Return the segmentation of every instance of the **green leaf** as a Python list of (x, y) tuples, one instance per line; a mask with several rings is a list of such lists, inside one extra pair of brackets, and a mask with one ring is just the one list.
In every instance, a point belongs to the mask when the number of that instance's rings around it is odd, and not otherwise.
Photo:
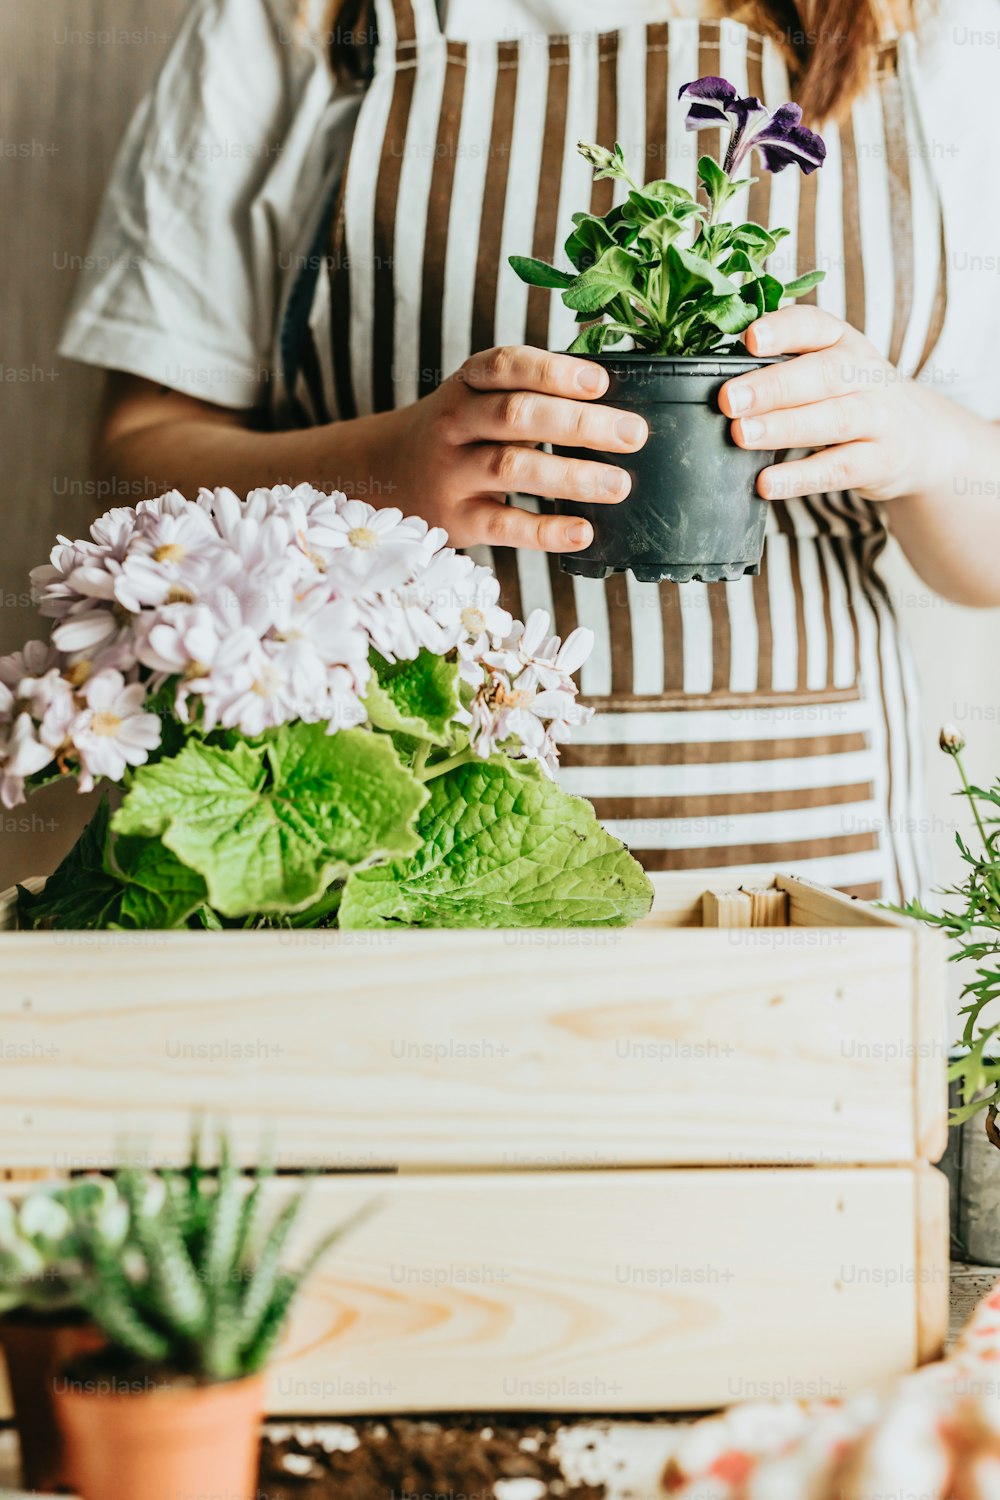
[(509, 263), (521, 280), (531, 285), (552, 289), (563, 289), (571, 285), (574, 280), (573, 275), (559, 270), (540, 260), (517, 256), (510, 256)]
[(416, 659), (390, 664), (374, 652), (372, 658), (373, 674), (365, 702), (372, 725), (387, 732), (405, 734), (443, 747), (450, 744), (454, 734), (454, 718), (460, 707), (458, 684), (458, 663), (422, 649)]
[(209, 904), (227, 918), (269, 911), (296, 911), (316, 901), (335, 879), (376, 858), (411, 853), (418, 845), (413, 823), (428, 794), (401, 762), (389, 737), (357, 728), (328, 735), (324, 726), (298, 723), (282, 727), (254, 746), (242, 741), (225, 750), (193, 741), (175, 758), (140, 768), (112, 826), (121, 834), (158, 838), (207, 882)]
[(188, 918), (206, 901), (206, 886), (202, 876), (185, 864), (157, 838), (118, 836), (114, 842), (110, 855), (124, 884), (116, 927), (133, 930), (166, 930), (185, 926)]
[(564, 292), (563, 299), (567, 307), (579, 312), (596, 314), (602, 311), (620, 295), (630, 297), (640, 290), (639, 279), (642, 263), (637, 257), (616, 246), (603, 254), (598, 262), (578, 276), (571, 287)]
[(821, 283), (825, 279), (826, 271), (814, 270), (804, 274), (792, 281), (784, 285), (784, 296), (789, 297), (798, 297), (808, 292)]
[(737, 335), (745, 331), (758, 317), (756, 308), (748, 304), (739, 294), (728, 296), (702, 299), (696, 305), (695, 317), (704, 321), (720, 331), (730, 335)]
[(642, 191), (646, 196), (660, 199), (674, 206), (675, 211), (679, 208), (686, 212), (698, 212), (702, 211), (691, 193), (686, 189), (678, 185), (665, 180), (660, 179), (644, 184)]
[(705, 189), (709, 202), (717, 208), (724, 204), (732, 194), (733, 188), (728, 175), (712, 157), (705, 155), (700, 158), (697, 169), (697, 175)]
[(23, 887), (18, 887), (18, 913), (20, 925), (28, 929), (42, 927), (55, 930), (92, 929), (107, 927), (118, 920), (123, 888), (122, 882), (107, 867), (110, 814), (108, 803), (105, 797), (77, 842), (48, 879), (42, 891), (34, 895)]
[(739, 248), (745, 249), (762, 261), (775, 252), (778, 241), (777, 237), (762, 226), (752, 222), (747, 222), (737, 227), (733, 234), (733, 244)]
[(616, 241), (603, 219), (590, 214), (573, 215), (575, 228), (565, 244), (565, 253), (578, 272), (593, 266), (607, 250), (615, 248)]
[(758, 278), (762, 277), (766, 274), (763, 264), (753, 255), (740, 247), (732, 251), (720, 267), (724, 274), (731, 275), (740, 273)]
[(592, 324), (584, 329), (572, 343), (567, 352), (572, 355), (593, 355), (600, 354), (606, 346), (620, 343), (623, 337), (632, 335), (633, 330), (623, 325), (605, 322), (598, 324)]
[(702, 288), (708, 288), (717, 296), (737, 295), (739, 288), (708, 260), (692, 249), (686, 249), (673, 244), (667, 248), (667, 260), (670, 270), (672, 286), (679, 299), (696, 291), (703, 296)]
[(420, 818), (422, 845), (414, 857), (353, 875), (345, 888), (339, 924), (342, 929), (380, 928), (396, 925), (455, 928), (623, 926), (647, 913), (653, 892), (646, 874), (621, 843), (600, 827), (590, 804), (563, 791), (536, 766), (499, 759), (463, 765), (431, 782), (431, 797)]

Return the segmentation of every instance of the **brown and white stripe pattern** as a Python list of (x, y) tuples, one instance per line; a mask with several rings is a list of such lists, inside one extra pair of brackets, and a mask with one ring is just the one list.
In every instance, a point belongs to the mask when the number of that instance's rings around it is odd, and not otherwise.
[[(875, 563), (886, 538), (879, 509), (846, 492), (773, 505), (763, 573), (728, 586), (642, 584), (625, 574), (600, 582), (565, 576), (553, 557), (496, 550), (489, 556), (515, 614), (548, 608), (563, 635), (580, 623), (593, 629), (598, 643), (581, 681), (597, 717), (564, 756), (564, 777), (652, 868), (722, 868), (731, 863), (791, 863), (837, 885), (866, 892), (917, 891), (926, 876), (913, 810), (919, 799), (912, 673)], [(377, 0), (380, 37), (375, 76), (363, 106), (334, 226), (328, 276), (317, 291), (312, 331), (319, 353), (303, 363), (300, 396), (305, 409), (351, 417), (406, 404), (425, 394), (475, 350), (503, 342), (567, 347), (576, 329), (560, 298), (524, 286), (506, 266), (513, 252), (557, 258), (573, 211), (585, 201), (602, 213), (621, 197), (621, 184), (597, 183), (574, 147), (580, 138), (620, 142), (640, 170), (695, 188), (697, 157), (714, 143), (685, 133), (678, 89), (696, 75), (719, 73), (773, 106), (790, 96), (779, 48), (736, 23), (680, 20), (522, 42), (457, 42), (442, 35), (433, 0)], [(817, 264), (828, 273), (813, 300), (859, 327), (908, 375), (928, 365), (943, 321), (946, 289), (940, 210), (929, 154), (922, 146), (914, 50), (906, 37), (886, 50), (876, 83), (840, 127), (824, 128), (830, 154), (822, 173), (762, 175), (735, 209), (758, 221), (792, 227), (773, 264), (784, 280)]]

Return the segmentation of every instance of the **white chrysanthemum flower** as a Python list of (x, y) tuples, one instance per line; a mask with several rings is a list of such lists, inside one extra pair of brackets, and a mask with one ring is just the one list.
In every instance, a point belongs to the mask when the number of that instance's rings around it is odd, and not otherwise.
[[(569, 737), (572, 728), (589, 720), (594, 712), (577, 702), (578, 688), (571, 675), (589, 655), (594, 635), (584, 628), (573, 632), (564, 643), (548, 634), (550, 619), (545, 611), (534, 611), (525, 627), (517, 623), (500, 650), (482, 649), (488, 644), (486, 636), (460, 652), (460, 674), (476, 690), (471, 709), (470, 744), (485, 760), (499, 748), (539, 762), (551, 776), (558, 767), (558, 745)], [(519, 750), (509, 743), (519, 741)]]
[(153, 607), (169, 602), (195, 603), (212, 587), (238, 571), (233, 555), (223, 548), (209, 517), (196, 506), (186, 503), (184, 512), (141, 510), (130, 549), (114, 581), (114, 598), (130, 612), (137, 613), (144, 607)]
[(120, 671), (105, 670), (92, 677), (80, 691), (86, 705), (70, 724), (69, 734), (81, 764), (79, 782), (81, 791), (90, 791), (98, 777), (120, 782), (127, 766), (142, 765), (161, 741), (161, 725), (158, 717), (143, 710), (147, 689), (140, 683), (127, 684)]
[(21, 711), (11, 718), (15, 706), (13, 696), (7, 688), (0, 684), (0, 804), (9, 809), (24, 803), (26, 778), (44, 769), (52, 762), (52, 751), (39, 740), (36, 726), (29, 712)]
[(58, 653), (50, 642), (35, 639), (26, 643), (21, 650), (4, 656), (0, 656), (0, 683), (15, 690), (24, 678), (40, 677), (58, 662)]

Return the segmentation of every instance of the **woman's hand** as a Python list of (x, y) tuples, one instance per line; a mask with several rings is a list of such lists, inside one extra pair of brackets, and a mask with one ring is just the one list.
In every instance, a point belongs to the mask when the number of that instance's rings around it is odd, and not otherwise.
[(733, 379), (721, 389), (720, 407), (732, 420), (733, 439), (744, 449), (820, 449), (811, 456), (766, 468), (758, 479), (758, 491), (764, 499), (782, 499), (844, 489), (858, 490), (865, 498), (882, 501), (947, 487), (952, 470), (948, 455), (958, 441), (958, 425), (950, 404), (900, 373), (854, 328), (813, 305), (788, 307), (759, 319), (747, 332), (746, 345), (757, 356), (792, 354), (801, 356)]
[[(395, 502), (446, 529), (453, 545), (464, 548), (478, 543), (557, 552), (577, 552), (593, 539), (590, 522), (570, 517), (537, 515), (505, 504), (506, 495), (518, 492), (597, 504), (615, 504), (627, 498), (632, 483), (627, 473), (613, 464), (558, 457), (538, 450), (542, 443), (625, 455), (639, 451), (649, 437), (643, 419), (595, 402), (608, 389), (608, 374), (593, 362), (527, 347), (503, 347), (473, 356), (429, 397), (395, 414), (398, 437), (394, 445), (401, 472), (394, 477)], [(383, 448), (383, 461), (390, 470), (397, 466)]]

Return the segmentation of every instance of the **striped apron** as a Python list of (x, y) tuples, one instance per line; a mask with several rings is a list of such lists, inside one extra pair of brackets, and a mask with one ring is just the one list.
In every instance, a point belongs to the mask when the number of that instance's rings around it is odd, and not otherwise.
[[(723, 871), (730, 866), (790, 867), (864, 897), (911, 895), (927, 881), (915, 676), (877, 562), (887, 539), (880, 508), (849, 491), (771, 504), (763, 571), (731, 584), (648, 585), (621, 573), (602, 581), (567, 576), (543, 553), (480, 549), (501, 580), (506, 605), (522, 620), (536, 606), (550, 610), (561, 635), (582, 623), (596, 632), (596, 650), (582, 671), (582, 691), (596, 715), (563, 752), (561, 779), (567, 789), (592, 800), (601, 819), (653, 870)], [(506, 343), (565, 349), (577, 330), (558, 296), (524, 285), (506, 265), (512, 252), (555, 259), (574, 211), (587, 204), (602, 215), (618, 200), (622, 184), (593, 181), (576, 141), (621, 142), (634, 170), (695, 189), (697, 157), (718, 148), (712, 132), (687, 134), (677, 90), (695, 76), (720, 75), (774, 107), (792, 95), (778, 46), (734, 21), (672, 20), (602, 33), (463, 43), (443, 35), (434, 0), (376, 0), (379, 37), (374, 74), (361, 106), (349, 163), (321, 228), (319, 270), (292, 295), (282, 336), (283, 387), (293, 420), (303, 424), (350, 418), (415, 402), (475, 351)], [(826, 127), (827, 165), (813, 176), (763, 173), (732, 213), (793, 230), (771, 262), (783, 281), (817, 265), (827, 278), (810, 299), (861, 329), (904, 375), (926, 368), (944, 320), (946, 263), (940, 205), (919, 111), (914, 40), (905, 36), (883, 50), (877, 80), (840, 127)], [(511, 497), (529, 510), (550, 502)]]

